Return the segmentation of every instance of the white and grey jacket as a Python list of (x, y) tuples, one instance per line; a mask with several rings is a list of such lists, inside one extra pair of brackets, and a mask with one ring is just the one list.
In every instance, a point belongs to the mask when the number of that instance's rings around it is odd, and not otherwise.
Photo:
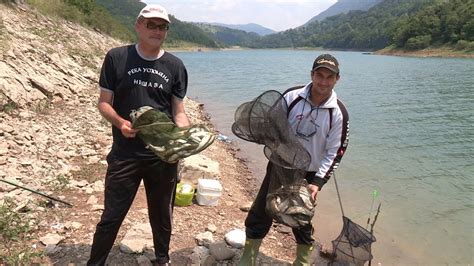
[[(348, 113), (343, 103), (338, 99), (335, 90), (325, 102), (318, 106), (313, 106), (308, 98), (312, 83), (305, 85), (288, 89), (283, 95), (288, 105), (288, 120), (294, 133), (300, 142), (307, 150), (311, 156), (311, 163), (307, 172), (315, 172), (314, 178), (308, 180), (313, 184), (318, 185), (320, 189), (329, 179), (333, 175), (335, 170), (338, 166), (347, 147), (349, 139), (349, 118)], [(308, 137), (297, 133), (302, 119), (310, 119), (315, 122), (316, 134)]]

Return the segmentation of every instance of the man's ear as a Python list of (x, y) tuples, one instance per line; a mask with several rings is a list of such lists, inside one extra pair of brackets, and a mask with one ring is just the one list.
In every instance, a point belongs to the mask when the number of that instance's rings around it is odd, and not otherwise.
[(135, 27), (134, 25), (135, 31), (139, 32), (138, 31), (139, 24), (143, 22), (144, 20), (144, 18), (142, 17), (138, 18), (137, 19), (135, 22)]

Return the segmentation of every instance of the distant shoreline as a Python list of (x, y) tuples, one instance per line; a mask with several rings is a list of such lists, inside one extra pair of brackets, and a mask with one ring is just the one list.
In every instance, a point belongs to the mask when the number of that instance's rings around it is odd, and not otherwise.
[[(474, 53), (467, 53), (459, 51), (447, 49), (438, 49), (430, 48), (426, 49), (414, 51), (391, 49), (383, 49), (375, 51), (359, 50), (332, 50), (335, 51), (346, 51), (359, 52), (368, 54), (383, 55), (395, 56), (414, 57), (418, 57), (422, 58), (427, 57), (458, 58), (474, 58)], [(218, 48), (200, 47), (172, 47), (166, 48), (165, 46), (165, 50), (171, 52), (198, 52), (221, 51), (228, 51), (251, 50), (320, 50), (330, 50), (328, 49), (324, 49), (320, 47), (312, 48), (290, 48), (264, 49), (255, 49), (243, 47)]]
[(235, 47), (223, 48), (219, 48), (201, 47), (164, 47), (165, 50), (171, 52), (200, 52), (219, 51), (225, 51), (244, 50), (253, 50), (250, 48)]
[(373, 54), (382, 55), (402, 56), (409, 57), (431, 57), (454, 58), (474, 58), (474, 53), (467, 53), (459, 51), (448, 49), (429, 48), (421, 50), (413, 51), (393, 49), (383, 49), (373, 52)]

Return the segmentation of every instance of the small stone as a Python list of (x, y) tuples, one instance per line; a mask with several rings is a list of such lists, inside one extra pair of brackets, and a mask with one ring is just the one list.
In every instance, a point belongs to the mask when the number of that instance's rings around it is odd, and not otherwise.
[(226, 234), (225, 237), (224, 236), (226, 242), (230, 245), (235, 248), (243, 248), (245, 244), (246, 236), (245, 232), (243, 230), (239, 229), (234, 229)]
[(208, 247), (209, 245), (210, 244), (214, 242), (213, 235), (211, 232), (203, 232), (205, 233), (198, 234), (195, 238), (196, 241), (199, 246), (203, 246)]
[(92, 197), (91, 195), (87, 201), (87, 204), (94, 205), (98, 203), (98, 201), (97, 196), (96, 198), (93, 194)]
[(250, 209), (252, 205), (252, 203), (248, 202), (250, 203), (245, 203), (247, 204), (240, 206), (242, 207), (239, 207), (240, 210), (244, 212), (249, 212)]
[(93, 205), (91, 209), (93, 211), (97, 211), (104, 210), (104, 206), (99, 204), (95, 204), (97, 205)]
[(64, 238), (59, 235), (54, 233), (50, 233), (45, 236), (41, 237), (39, 240), (45, 245), (56, 245)]
[(215, 233), (217, 231), (217, 227), (213, 224), (209, 224), (206, 229), (206, 231), (208, 231), (212, 233)]

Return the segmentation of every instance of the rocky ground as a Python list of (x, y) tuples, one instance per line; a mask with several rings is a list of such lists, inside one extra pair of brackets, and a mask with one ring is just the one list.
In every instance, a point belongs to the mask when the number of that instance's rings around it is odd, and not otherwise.
[[(14, 182), (71, 204), (72, 207), (0, 181), (0, 264), (28, 264), (35, 263), (60, 265), (75, 264), (85, 264), (88, 258), (92, 237), (103, 207), (103, 180), (106, 168), (105, 157), (111, 146), (110, 125), (100, 117), (96, 107), (98, 70), (106, 51), (121, 43), (102, 34), (56, 18), (45, 17), (26, 6), (10, 7), (0, 4), (0, 130), (0, 179)], [(219, 163), (219, 179), (223, 186), (223, 193), (216, 207), (194, 205), (175, 208), (171, 253), (172, 260), (174, 265), (207, 264), (231, 264), (238, 259), (242, 250), (228, 245), (224, 242), (224, 235), (234, 229), (243, 229), (246, 212), (258, 186), (245, 164), (245, 160), (237, 156), (238, 147), (231, 143), (217, 140), (202, 154)], [(109, 257), (109, 263), (113, 265), (149, 265), (153, 255), (149, 248), (139, 253), (124, 249), (124, 244), (134, 233), (146, 242), (150, 238), (145, 197), (142, 186), (120, 231), (115, 245)], [(282, 264), (293, 261), (295, 246), (294, 239), (289, 228), (276, 224), (263, 242), (260, 259), (261, 263)], [(196, 102), (186, 99), (187, 112), (193, 122), (209, 124), (204, 108)], [(225, 251), (226, 259), (206, 255), (210, 246)], [(317, 262), (325, 262), (318, 257)]]
[[(103, 195), (103, 180), (105, 168), (104, 157), (110, 145), (109, 126), (100, 119), (93, 105), (81, 103), (73, 107), (61, 104), (50, 106), (47, 115), (17, 110), (8, 115), (2, 114), (2, 122), (0, 126), (0, 137), (5, 145), (1, 158), (3, 160), (1, 174), (2, 178), (15, 181), (24, 186), (46, 193), (73, 205), (69, 207), (61, 203), (50, 201), (43, 197), (7, 184), (1, 184), (1, 199), (13, 198), (17, 209), (23, 218), (29, 220), (31, 226), (30, 237), (21, 243), (11, 243), (18, 247), (32, 247), (29, 252), (42, 252), (41, 258), (32, 258), (32, 262), (61, 265), (66, 265), (70, 263), (85, 264), (88, 258), (93, 232), (101, 214)], [(236, 157), (237, 148), (228, 143), (217, 141), (202, 153), (219, 164), (220, 174), (219, 178), (223, 186), (223, 193), (216, 207), (196, 205), (175, 208), (174, 225), (171, 248), (172, 261), (177, 265), (192, 264), (193, 260), (192, 253), (197, 246), (199, 235), (208, 231), (212, 233), (209, 242), (223, 242), (225, 234), (236, 228), (243, 228), (247, 208), (255, 191), (253, 186), (249, 186), (253, 179), (243, 160)], [(109, 257), (109, 262), (114, 265), (147, 265), (153, 257), (151, 250), (145, 250), (144, 254), (123, 252), (120, 247), (126, 239), (127, 233), (136, 231), (136, 225), (148, 225), (145, 195), (142, 186), (120, 231), (116, 244)], [(288, 229), (278, 225), (267, 237), (262, 247), (262, 259), (269, 261), (281, 260), (287, 261), (292, 259), (294, 247), (294, 240)], [(188, 112), (195, 123), (203, 122), (199, 106), (191, 101), (186, 101)], [(238, 259), (241, 249), (232, 249), (233, 255), (230, 261)], [(138, 238), (151, 240), (145, 229)]]
[[(82, 124), (87, 116), (95, 117), (97, 121), (89, 128), (83, 130), (91, 133), (80, 134), (91, 141), (96, 138), (96, 142), (91, 144), (87, 154), (83, 156), (72, 155), (64, 164), (70, 171), (63, 169), (65, 187), (56, 190), (47, 184), (41, 184), (34, 188), (43, 191), (74, 205), (71, 209), (60, 202), (45, 208), (37, 205), (47, 205), (44, 198), (18, 189), (4, 187), (3, 197), (23, 198), (18, 205), (25, 205), (21, 210), (28, 219), (35, 220), (31, 234), (32, 238), (22, 245), (35, 246), (35, 251), (43, 252), (42, 258), (32, 260), (49, 264), (66, 265), (70, 263), (85, 264), (89, 254), (92, 237), (101, 213), (103, 196), (104, 156), (110, 145), (110, 136), (107, 124), (100, 121), (94, 108), (80, 105), (73, 110), (65, 107), (51, 107), (49, 115), (44, 115), (34, 123), (45, 127), (49, 124), (54, 125), (46, 135), (58, 141), (47, 147), (75, 146), (70, 141), (70, 132), (76, 132), (81, 130), (70, 125)], [(223, 193), (216, 207), (198, 205), (194, 202), (191, 206), (175, 208), (173, 233), (171, 247), (172, 260), (176, 265), (193, 264), (192, 253), (198, 245), (199, 233), (212, 232), (209, 242), (223, 242), (225, 234), (236, 228), (243, 228), (246, 212), (242, 211), (248, 206), (254, 193), (254, 186), (249, 186), (253, 179), (243, 160), (236, 157), (237, 148), (228, 143), (217, 141), (202, 153), (219, 163), (220, 173), (219, 178), (223, 186)], [(128, 253), (121, 251), (121, 247), (126, 240), (126, 234), (136, 232), (137, 225), (144, 225), (146, 229), (139, 233), (141, 239), (148, 239), (149, 247), (151, 246), (148, 224), (145, 194), (142, 186), (120, 231), (116, 244), (109, 257), (109, 262), (113, 265), (147, 265), (153, 257), (151, 250), (146, 248), (144, 253)], [(288, 229), (278, 225), (267, 237), (261, 249), (263, 260), (275, 262), (276, 258), (283, 261), (291, 260), (294, 248), (294, 240)], [(13, 124), (3, 133), (6, 140), (12, 148), (17, 131), (27, 130), (18, 125)], [(188, 111), (195, 123), (202, 122), (198, 105), (191, 101), (187, 101)], [(20, 163), (20, 169), (40, 168), (41, 160), (28, 159), (28, 163)], [(17, 181), (29, 187), (33, 187), (34, 182), (29, 182), (26, 176)], [(238, 259), (241, 249), (231, 249), (234, 255), (227, 262)], [(12, 180), (8, 162), (4, 177)], [(51, 179), (55, 186), (59, 186), (58, 177)], [(48, 158), (59, 161), (62, 159), (50, 154)], [(54, 128), (67, 127), (63, 130), (55, 131)], [(7, 160), (16, 157), (8, 153)], [(35, 141), (32, 145), (36, 145), (37, 134), (33, 134)], [(58, 121), (56, 117), (60, 117), (64, 122)], [(74, 112), (74, 110), (84, 110), (84, 112)], [(215, 260), (211, 257), (211, 265)]]

